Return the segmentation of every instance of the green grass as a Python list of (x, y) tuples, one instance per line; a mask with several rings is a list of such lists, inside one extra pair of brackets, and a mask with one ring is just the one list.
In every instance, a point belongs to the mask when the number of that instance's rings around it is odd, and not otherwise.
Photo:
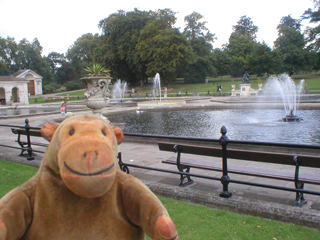
[(84, 90), (80, 90), (78, 91), (74, 91), (66, 93), (57, 94), (57, 96), (68, 96), (66, 95), (73, 96), (83, 96), (84, 94)]
[(33, 167), (21, 164), (0, 159), (0, 197), (4, 196), (5, 194), (14, 188), (18, 186), (29, 179), (34, 175), (35, 175), (38, 170), (38, 168)]
[(238, 214), (226, 211), (209, 208), (203, 206), (195, 205), (167, 198), (160, 197), (160, 199), (166, 207), (178, 230), (180, 238), (185, 240), (218, 239), (247, 240), (264, 240), (268, 239), (273, 240), (288, 239), (292, 240), (293, 239), (299, 240), (304, 239), (320, 239), (320, 232), (316, 230), (302, 227), (298, 225), (289, 224), (251, 216)]
[[(170, 215), (177, 227), (179, 234), (180, 240), (196, 240), (215, 239), (219, 240), (223, 239), (242, 240), (283, 240), (287, 239), (294, 240), (299, 240), (304, 239), (311, 240), (320, 239), (320, 232), (316, 230), (302, 227), (297, 225), (290, 224), (244, 215), (234, 213), (205, 207), (171, 199), (169, 198), (159, 197), (162, 202), (168, 210)], [(0, 159), (0, 198), (7, 193), (7, 192), (23, 183), (35, 174), (38, 170), (37, 168), (7, 161)]]

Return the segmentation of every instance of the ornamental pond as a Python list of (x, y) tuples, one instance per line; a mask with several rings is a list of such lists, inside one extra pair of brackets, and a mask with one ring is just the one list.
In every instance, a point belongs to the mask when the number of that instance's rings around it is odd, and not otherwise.
[(229, 139), (236, 140), (286, 143), (307, 144), (316, 145), (320, 144), (320, 110), (299, 110), (299, 115), (304, 120), (300, 122), (284, 122), (281, 120), (284, 115), (283, 109), (241, 109), (234, 108), (230, 109), (204, 109), (176, 110), (142, 111), (120, 115), (108, 116), (108, 119), (112, 122), (120, 122), (125, 124), (123, 132), (134, 133), (179, 136), (207, 138), (219, 139), (221, 135), (219, 129), (225, 125), (228, 131), (227, 135)]

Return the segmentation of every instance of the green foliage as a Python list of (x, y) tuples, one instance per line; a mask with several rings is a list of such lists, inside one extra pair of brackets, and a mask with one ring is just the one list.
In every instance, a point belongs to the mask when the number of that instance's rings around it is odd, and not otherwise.
[(260, 75), (265, 73), (270, 74), (280, 73), (282, 69), (281, 66), (282, 62), (280, 58), (276, 53), (276, 52), (271, 50), (265, 43), (261, 44), (262, 43), (255, 43), (252, 51), (248, 56), (246, 60), (245, 68), (250, 70), (250, 72), (257, 74), (255, 75)]
[(216, 75), (216, 72), (214, 68), (212, 69), (207, 69), (213, 67), (212, 63), (209, 60), (209, 59), (199, 57), (196, 63), (190, 64), (188, 66), (185, 70), (183, 75), (184, 77), (184, 81), (187, 83), (204, 83), (208, 75), (209, 72), (211, 76)]
[(13, 62), (15, 61), (18, 50), (18, 46), (14, 39), (14, 38), (7, 37), (6, 39), (0, 37), (0, 57), (5, 64), (7, 70), (2, 74), (12, 74), (18, 70), (20, 68)]
[(288, 29), (293, 29), (297, 31), (300, 31), (301, 25), (301, 20), (295, 19), (292, 18), (291, 15), (289, 15), (284, 17), (280, 20), (280, 24), (277, 27), (279, 34), (279, 35), (284, 34)]
[(302, 19), (309, 19), (309, 23), (313, 23), (318, 25), (314, 27), (307, 27), (305, 31), (306, 39), (306, 40), (309, 44), (309, 48), (315, 50), (313, 51), (319, 52), (320, 48), (320, 26), (318, 23), (320, 20), (320, 3), (318, 0), (313, 2), (315, 2), (314, 10), (310, 9), (310, 8), (303, 13)]
[(112, 70), (112, 77), (116, 79), (121, 79), (130, 83), (136, 83), (140, 81), (147, 82), (148, 77), (146, 71), (145, 62), (140, 57), (136, 50), (137, 45), (141, 30), (146, 26), (149, 21), (155, 19), (155, 12), (153, 15), (151, 12), (141, 11), (135, 8), (134, 11), (130, 12), (119, 11), (100, 21), (99, 26), (103, 33), (102, 38), (102, 45), (98, 48), (99, 56), (99, 62), (103, 62), (108, 68)]
[(250, 55), (253, 53), (254, 46), (257, 44), (250, 35), (241, 35), (237, 33), (232, 33), (229, 39), (229, 44), (226, 45), (227, 52), (231, 60), (230, 67), (230, 74), (235, 77), (237, 77), (242, 76), (245, 71), (252, 72), (248, 69), (246, 69), (246, 64)]
[[(91, 65), (96, 62), (100, 62), (101, 61), (97, 61), (98, 56), (97, 51), (100, 46), (101, 46), (102, 42), (102, 41), (101, 37), (97, 34), (94, 35), (90, 33), (87, 33), (78, 38), (74, 43), (68, 50), (66, 57), (68, 61), (72, 67), (74, 73), (72, 78), (68, 77), (68, 79), (66, 79), (66, 82), (74, 79), (78, 79), (84, 75), (85, 73), (84, 68), (90, 65)], [(65, 61), (62, 65), (66, 65)]]
[(69, 81), (74, 79), (78, 79), (78, 75), (74, 66), (72, 63), (65, 61), (64, 61), (60, 67), (56, 70), (55, 75), (56, 82), (59, 84), (63, 84)]
[(143, 61), (146, 62), (146, 75), (153, 76), (157, 73), (159, 73), (163, 84), (167, 85), (171, 83), (175, 80), (177, 71), (183, 62), (190, 63), (193, 58), (192, 48), (188, 45), (186, 37), (179, 32), (178, 29), (168, 28), (163, 29), (163, 23), (159, 20), (154, 20), (147, 25), (141, 32), (139, 40), (137, 46), (137, 51)]
[(251, 22), (251, 18), (244, 15), (245, 16), (241, 16), (240, 19), (237, 23), (238, 24), (233, 26), (234, 33), (235, 33), (242, 36), (248, 36), (253, 39), (257, 38), (256, 37), (256, 34), (258, 30), (258, 27), (254, 25), (252, 21)]
[(231, 58), (229, 55), (227, 50), (225, 49), (222, 50), (218, 48), (215, 48), (213, 52), (213, 64), (217, 72), (217, 75), (221, 76), (229, 74), (231, 69)]
[(0, 75), (7, 75), (8, 73), (8, 71), (7, 66), (3, 60), (0, 60)]
[(85, 71), (89, 73), (89, 76), (103, 76), (108, 75), (106, 74), (110, 72), (110, 70), (104, 69), (106, 68), (99, 64), (94, 64), (91, 66), (87, 66), (89, 67), (85, 68)]
[(53, 82), (50, 83), (43, 86), (43, 93), (45, 94), (58, 92), (60, 91), (58, 91), (61, 87), (62, 86), (57, 83)]
[(286, 72), (291, 75), (298, 71), (305, 69), (307, 66), (307, 57), (308, 57), (306, 48), (304, 49), (306, 43), (303, 36), (300, 31), (300, 21), (291, 18), (291, 16), (286, 16), (288, 17), (283, 17), (278, 27), (279, 35), (275, 42), (275, 49), (274, 51), (278, 53), (282, 60), (283, 64), (282, 72)]
[(194, 54), (194, 62), (187, 64), (189, 63), (184, 64), (182, 77), (183, 76), (186, 83), (202, 83), (206, 81), (207, 76), (212, 76), (217, 74), (216, 68), (214, 67), (213, 62), (212, 47), (211, 43), (216, 39), (214, 34), (210, 33), (205, 26), (206, 22), (200, 22), (203, 16), (197, 12), (193, 12), (193, 13), (185, 17), (185, 21), (187, 25), (184, 30), (184, 33), (187, 38), (192, 49)]
[(81, 89), (85, 86), (82, 85), (84, 84), (78, 81), (80, 80), (76, 79), (71, 81), (70, 81), (64, 84), (64, 87), (65, 85), (67, 91), (71, 91)]
[(47, 59), (48, 62), (51, 70), (54, 74), (58, 68), (63, 65), (66, 61), (66, 57), (62, 54), (56, 52), (52, 52), (48, 54)]
[(203, 22), (199, 21), (204, 17), (199, 13), (197, 12), (193, 12), (193, 13), (185, 17), (186, 26), (183, 33), (185, 34), (188, 40), (194, 40), (202, 37), (205, 38), (206, 43), (207, 42), (212, 42), (216, 39), (215, 34), (210, 33), (210, 32), (206, 26), (205, 26), (207, 22)]

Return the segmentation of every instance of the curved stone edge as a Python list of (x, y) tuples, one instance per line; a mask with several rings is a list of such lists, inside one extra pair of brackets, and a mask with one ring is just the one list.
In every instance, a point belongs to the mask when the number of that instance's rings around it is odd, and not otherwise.
[(164, 197), (168, 197), (187, 202), (221, 210), (231, 211), (236, 213), (254, 216), (279, 221), (286, 223), (296, 224), (301, 226), (308, 227), (320, 230), (320, 211), (309, 209), (285, 205), (277, 203), (272, 203), (259, 200), (255, 200), (247, 198), (233, 196), (229, 199), (218, 197), (213, 191), (212, 195), (205, 194), (188, 188), (174, 187), (163, 184), (147, 181), (143, 182), (156, 194)]

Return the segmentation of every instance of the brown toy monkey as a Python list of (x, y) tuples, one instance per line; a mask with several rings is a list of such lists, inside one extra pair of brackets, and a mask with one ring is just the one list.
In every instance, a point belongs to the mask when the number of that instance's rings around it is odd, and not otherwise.
[(61, 124), (53, 123), (46, 123), (41, 130), (43, 137), (50, 141), (37, 174), (25, 183), (11, 191), (0, 200), (0, 240), (13, 239), (26, 239), (39, 240), (62, 239), (67, 240), (83, 239), (136, 240), (145, 239), (145, 233), (152, 238), (158, 240), (167, 239), (178, 240), (176, 228), (164, 207), (155, 195), (140, 181), (132, 176), (122, 172), (118, 167), (117, 160), (118, 145), (123, 139), (123, 131), (119, 128), (111, 128), (107, 122), (98, 117), (91, 115), (81, 115), (67, 118)]

